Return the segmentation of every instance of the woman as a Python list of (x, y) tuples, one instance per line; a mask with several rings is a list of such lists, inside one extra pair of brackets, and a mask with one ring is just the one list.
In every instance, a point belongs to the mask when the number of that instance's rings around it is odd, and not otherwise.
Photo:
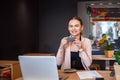
[(64, 37), (61, 41), (60, 46), (59, 48), (56, 56), (57, 64), (59, 67), (61, 64), (61, 69), (69, 69), (74, 68), (80, 70), (89, 70), (89, 66), (90, 66), (92, 62), (91, 51), (92, 51), (91, 42), (88, 38), (85, 38), (84, 35), (83, 37), (81, 33), (83, 29), (83, 25), (82, 20), (78, 17), (73, 17), (69, 20), (68, 25), (68, 30), (70, 34), (74, 39), (72, 40), (73, 39), (69, 39), (69, 37)]

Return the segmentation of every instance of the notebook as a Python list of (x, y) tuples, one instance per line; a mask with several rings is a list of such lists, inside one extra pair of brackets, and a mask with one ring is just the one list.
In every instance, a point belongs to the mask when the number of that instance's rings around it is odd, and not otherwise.
[[(59, 77), (57, 67), (56, 60), (55, 56), (18, 56), (18, 57), (20, 64), (22, 74), (23, 78), (23, 80), (59, 80)], [(63, 79), (61, 78), (61, 80), (65, 80)], [(66, 78), (65, 76), (64, 78)]]

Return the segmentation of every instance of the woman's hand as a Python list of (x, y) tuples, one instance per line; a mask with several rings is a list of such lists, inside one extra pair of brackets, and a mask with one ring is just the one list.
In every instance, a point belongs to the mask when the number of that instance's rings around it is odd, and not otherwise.
[(81, 41), (80, 40), (75, 38), (73, 42), (78, 48), (79, 49), (81, 49)]
[(68, 42), (68, 37), (64, 37), (61, 41), (61, 45), (63, 46), (67, 44)]

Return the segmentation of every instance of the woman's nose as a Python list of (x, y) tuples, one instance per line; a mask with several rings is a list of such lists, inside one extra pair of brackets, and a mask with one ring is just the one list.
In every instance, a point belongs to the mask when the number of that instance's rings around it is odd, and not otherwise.
[(76, 29), (74, 25), (73, 30), (75, 30)]

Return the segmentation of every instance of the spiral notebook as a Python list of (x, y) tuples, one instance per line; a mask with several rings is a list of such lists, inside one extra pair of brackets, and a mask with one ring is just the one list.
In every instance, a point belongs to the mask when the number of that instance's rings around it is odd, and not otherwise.
[(102, 78), (104, 77), (97, 72), (98, 71), (92, 70), (90, 71), (83, 71), (77, 72), (78, 75), (80, 79), (85, 79), (98, 78)]

